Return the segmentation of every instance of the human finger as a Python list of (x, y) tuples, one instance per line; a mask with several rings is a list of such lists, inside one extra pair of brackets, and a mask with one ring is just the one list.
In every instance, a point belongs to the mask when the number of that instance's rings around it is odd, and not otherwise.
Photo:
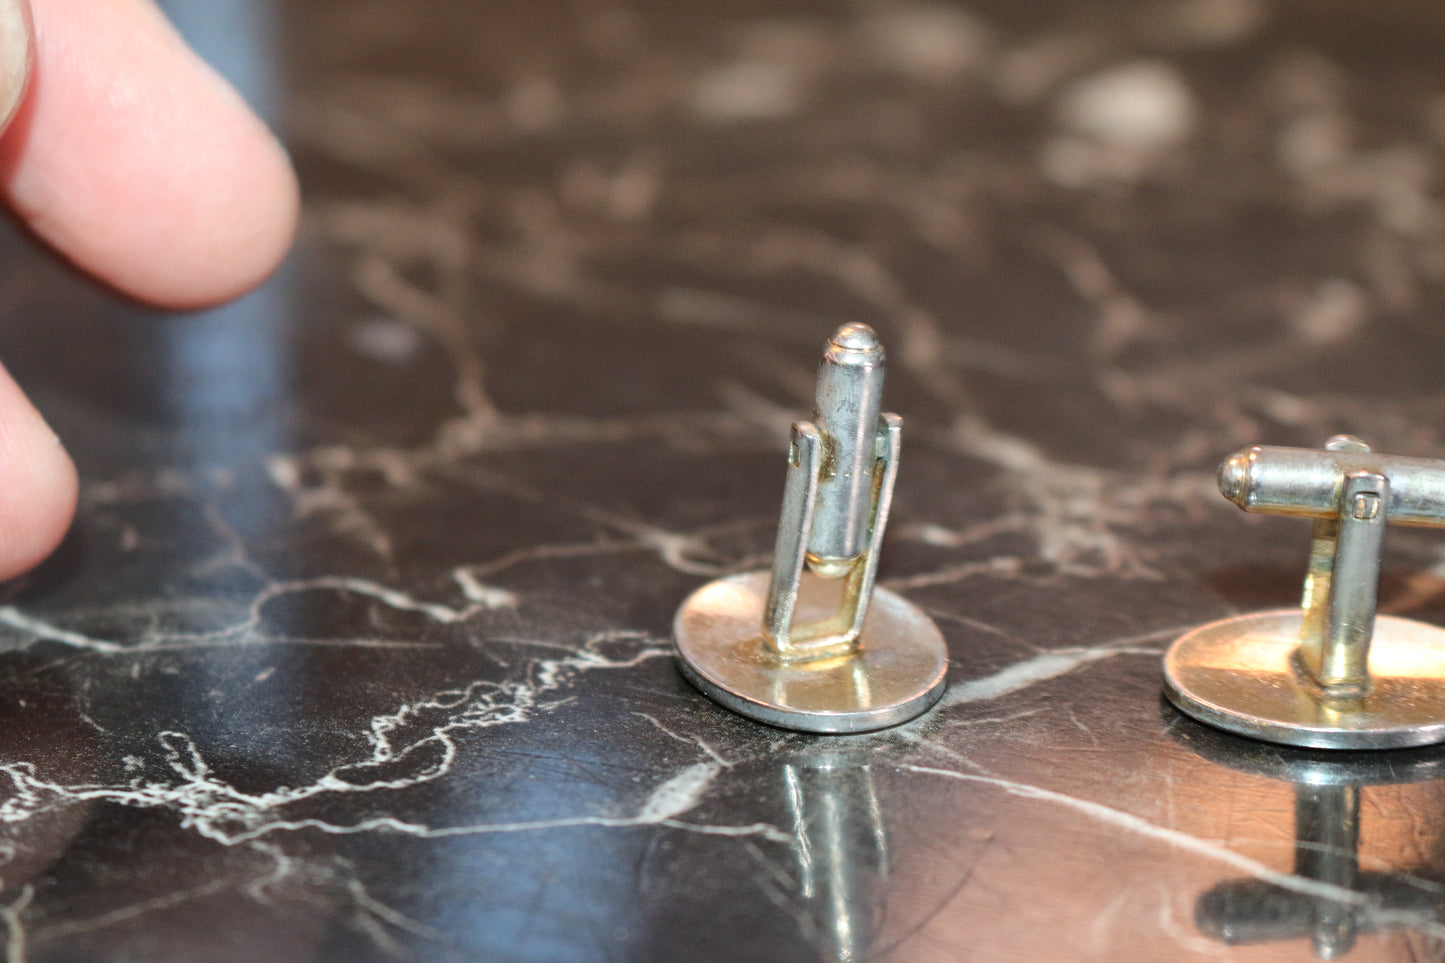
[[(151, 0), (35, 0), (27, 19), (24, 0), (0, 0), (1, 55), (13, 66), (14, 30), (29, 22), (30, 84), (0, 142), (0, 194), (34, 231), (80, 267), (139, 299), (169, 307), (202, 307), (242, 294), (270, 274), (289, 246), (297, 217), (298, 190), (286, 152), (233, 89), (189, 49)], [(0, 80), (14, 88), (12, 76), (0, 70)]]
[(12, 577), (36, 565), (52, 552), (64, 535), (74, 514), (78, 489), (75, 468), (58, 439), (9, 374), (0, 367), (0, 579)]

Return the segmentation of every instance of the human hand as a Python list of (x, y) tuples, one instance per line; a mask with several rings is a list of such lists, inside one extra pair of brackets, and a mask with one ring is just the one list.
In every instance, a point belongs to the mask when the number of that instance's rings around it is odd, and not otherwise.
[[(241, 295), (269, 275), (289, 247), (298, 211), (296, 179), (283, 148), (230, 87), (190, 51), (151, 0), (28, 0), (0, 1), (0, 198), (33, 232), (82, 269), (135, 298), (164, 307), (196, 308)], [(0, 579), (33, 567), (57, 545), (73, 517), (77, 487), (75, 471), (58, 440), (7, 373), (0, 369)]]

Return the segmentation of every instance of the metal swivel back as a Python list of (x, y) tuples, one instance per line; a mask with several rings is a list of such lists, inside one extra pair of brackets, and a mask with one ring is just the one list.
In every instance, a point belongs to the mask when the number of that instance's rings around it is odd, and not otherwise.
[(880, 412), (885, 354), (872, 329), (860, 323), (841, 326), (827, 343), (819, 369), (814, 420), (794, 423), (773, 569), (716, 580), (691, 595), (677, 612), (674, 631), (679, 666), (686, 677), (707, 695), (736, 712), (781, 727), (825, 733), (863, 732), (896, 724), (924, 712), (943, 694), (947, 653), (939, 630), (923, 612), (895, 593), (875, 587), (879, 548), (889, 512), (900, 450), (901, 418)]

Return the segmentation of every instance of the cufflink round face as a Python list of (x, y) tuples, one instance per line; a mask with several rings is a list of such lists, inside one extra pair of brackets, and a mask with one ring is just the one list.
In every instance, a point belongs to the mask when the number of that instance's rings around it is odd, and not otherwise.
[(1207, 624), (1182, 636), (1167, 653), (1164, 664), (1165, 694), (1177, 708), (1198, 720), (1240, 735), (1296, 746), (1355, 750), (1401, 748), (1445, 741), (1445, 629), (1398, 617), (1376, 615), (1368, 656), (1368, 687), (1361, 695), (1341, 698), (1325, 697), (1300, 666), (1298, 658), (1304, 615), (1298, 608), (1242, 616)]
[[(945, 688), (947, 653), (943, 637), (931, 619), (915, 605), (893, 592), (875, 587), (856, 650), (836, 657), (789, 662), (781, 659), (762, 634), (763, 611), (769, 588), (769, 572), (753, 572), (714, 581), (691, 595), (677, 613), (674, 630), (679, 665), (685, 676), (708, 696), (737, 713), (771, 725), (814, 733), (860, 733), (896, 725), (923, 713), (939, 699)], [(800, 623), (829, 618), (837, 608), (838, 583), (807, 576), (800, 582), (796, 614)]]

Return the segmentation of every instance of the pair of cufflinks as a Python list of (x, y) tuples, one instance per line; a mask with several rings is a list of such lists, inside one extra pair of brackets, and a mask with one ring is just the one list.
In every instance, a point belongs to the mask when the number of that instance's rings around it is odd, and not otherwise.
[[(682, 673), (705, 694), (737, 713), (775, 726), (815, 733), (860, 733), (896, 725), (926, 712), (944, 693), (948, 654), (942, 635), (926, 612), (876, 583), (878, 559), (898, 466), (902, 419), (882, 411), (884, 349), (866, 324), (845, 324), (832, 335), (820, 361), (814, 420), (794, 423), (773, 569), (715, 580), (692, 594), (677, 612), (673, 634)], [(1201, 626), (1174, 642), (1164, 659), (1164, 691), (1176, 708), (1206, 723), (1251, 738), (1314, 748), (1381, 749), (1445, 742), (1445, 629), (1375, 613), (1381, 551), (1386, 523), (1445, 528), (1445, 461), (1376, 454), (1356, 438), (1336, 435), (1320, 450), (1255, 446), (1228, 457), (1219, 469), (1220, 491), (1246, 511), (1311, 518), (1315, 527), (1301, 608), (1235, 617)]]

